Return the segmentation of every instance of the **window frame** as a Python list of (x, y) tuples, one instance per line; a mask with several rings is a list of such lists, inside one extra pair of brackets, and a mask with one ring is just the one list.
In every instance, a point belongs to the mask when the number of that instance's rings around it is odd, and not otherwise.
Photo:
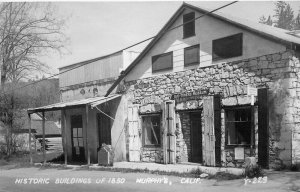
[[(250, 121), (249, 119), (250, 127), (250, 134), (253, 128), (252, 125), (253, 121), (252, 117), (254, 117), (254, 115), (252, 113), (252, 106), (250, 105), (243, 105), (241, 106), (229, 106), (223, 107), (224, 111), (224, 115), (225, 133), (225, 146), (226, 148), (241, 147), (245, 147), (250, 148), (251, 146), (251, 134), (250, 137), (250, 143), (248, 144), (228, 144), (228, 135), (229, 133), (227, 125), (228, 122), (236, 122), (234, 121), (227, 121), (227, 118), (226, 111), (231, 110), (246, 109), (250, 110)], [(253, 134), (253, 141), (256, 141), (255, 140), (255, 134)], [(255, 142), (253, 144), (253, 148), (255, 144), (254, 144)]]
[[(169, 52), (160, 54), (152, 56), (152, 73), (163, 71), (169, 70), (173, 69), (173, 51), (171, 51)], [(153, 68), (154, 60), (155, 58), (164, 56), (169, 55), (170, 53), (171, 59), (171, 66), (166, 68), (155, 70)]]
[[(184, 64), (185, 68), (187, 66), (195, 65), (200, 63), (200, 44), (195, 44), (197, 45), (194, 45), (184, 48)], [(186, 63), (186, 50), (189, 50), (194, 48), (197, 48), (197, 61), (195, 62), (190, 63)]]
[[(83, 120), (84, 122), (83, 115), (81, 114), (72, 114), (74, 115), (70, 115), (70, 125), (71, 133), (71, 137), (72, 151), (74, 147), (83, 147), (83, 148), (85, 147), (84, 142), (84, 127)], [(78, 123), (77, 121), (76, 123), (73, 123), (73, 119), (77, 119), (76, 120), (80, 117), (81, 120), (79, 122), (82, 122), (81, 123), (79, 127), (77, 124)], [(79, 140), (77, 139), (82, 139), (82, 146), (79, 146)], [(78, 135), (78, 129), (81, 129), (81, 137), (79, 136)], [(75, 146), (74, 138), (76, 138), (77, 142), (77, 145)], [(76, 136), (74, 136), (74, 134), (73, 130), (76, 129)], [(75, 124), (77, 125), (73, 125)]]
[[(182, 19), (183, 17), (183, 39), (184, 39), (195, 36), (196, 35), (195, 30), (196, 25), (195, 24), (195, 16), (196, 18), (195, 12), (188, 12), (190, 13), (183, 14), (183, 15)], [(185, 28), (187, 24), (193, 24), (193, 33), (192, 33), (189, 35), (186, 34), (186, 32)], [(193, 14), (193, 22), (185, 21), (185, 17), (189, 15), (190, 15)], [(190, 23), (184, 24), (185, 23), (188, 22)]]
[[(214, 39), (212, 42), (212, 61), (216, 61), (221, 60), (228, 59), (241, 56), (243, 55), (243, 38), (244, 40), (243, 35), (244, 37), (243, 33), (238, 33), (236, 34), (235, 34), (224, 37), (218, 39)], [(240, 50), (240, 53), (234, 56), (227, 57), (225, 58), (217, 56), (216, 56), (214, 49), (216, 45), (217, 42), (220, 41), (221, 41), (228, 38), (235, 37), (233, 36), (238, 36), (240, 42), (239, 43), (237, 46), (239, 46)]]
[[(161, 128), (162, 130), (162, 114), (161, 112), (159, 113), (142, 114), (140, 114), (141, 121), (142, 133), (142, 146), (145, 148), (160, 148), (162, 145), (161, 138), (162, 140)], [(148, 117), (152, 117), (154, 116), (158, 116), (160, 120), (159, 127), (159, 144), (155, 144), (149, 145), (150, 144), (145, 144), (145, 129), (143, 125), (143, 118)]]

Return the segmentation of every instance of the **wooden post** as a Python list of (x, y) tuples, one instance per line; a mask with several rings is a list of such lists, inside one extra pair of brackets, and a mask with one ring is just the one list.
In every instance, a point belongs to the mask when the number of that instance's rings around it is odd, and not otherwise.
[(46, 156), (45, 141), (45, 113), (43, 110), (42, 115), (42, 124), (43, 138), (43, 162), (45, 165), (46, 161)]
[(63, 135), (64, 139), (63, 143), (64, 147), (63, 146), (64, 152), (64, 157), (65, 165), (67, 165), (67, 151), (68, 153), (67, 146), (67, 125), (66, 112), (67, 111), (63, 110), (63, 124), (62, 122), (63, 126)]
[(214, 97), (212, 96), (208, 96), (203, 99), (203, 105), (204, 125), (204, 149), (203, 158), (205, 165), (211, 166), (215, 166), (216, 165), (215, 156), (215, 137), (214, 128), (215, 124), (214, 123)]
[(89, 118), (88, 119), (89, 113), (89, 107), (90, 106), (86, 105), (86, 123), (85, 121), (86, 127), (85, 125), (86, 133), (86, 139), (87, 155), (87, 164), (90, 165), (90, 152), (89, 145), (88, 132)]
[(251, 138), (250, 142), (251, 140), (250, 147), (250, 155), (251, 157), (255, 154), (253, 153), (254, 147), (254, 134), (255, 128), (254, 113), (254, 105), (251, 105)]
[(30, 163), (32, 166), (33, 162), (32, 156), (31, 145), (31, 116), (29, 112), (28, 114), (28, 118), (29, 132), (29, 149)]

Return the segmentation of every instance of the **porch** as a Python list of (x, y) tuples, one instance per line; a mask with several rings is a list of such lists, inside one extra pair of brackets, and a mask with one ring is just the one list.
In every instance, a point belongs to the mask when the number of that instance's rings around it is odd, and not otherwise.
[[(96, 97), (57, 103), (37, 108), (29, 109), (27, 110), (29, 119), (29, 133), (31, 130), (31, 114), (36, 113), (42, 113), (42, 138), (43, 148), (45, 149), (45, 112), (49, 111), (62, 110), (62, 136), (64, 156), (64, 163), (76, 162), (80, 163), (89, 164), (97, 162), (97, 152), (102, 143), (116, 146), (118, 143), (115, 138), (111, 138), (111, 130), (120, 134), (120, 130), (116, 130), (114, 124), (114, 119), (116, 115), (115, 110), (111, 110), (117, 98), (120, 98), (120, 95), (111, 95), (107, 97)], [(32, 148), (29, 144), (30, 157), (30, 161), (32, 164)], [(44, 150), (43, 153), (43, 162), (46, 163), (46, 151)], [(110, 126), (110, 121), (112, 121), (113, 126)], [(110, 110), (104, 110), (104, 108), (109, 108)], [(105, 126), (102, 122), (106, 122)]]

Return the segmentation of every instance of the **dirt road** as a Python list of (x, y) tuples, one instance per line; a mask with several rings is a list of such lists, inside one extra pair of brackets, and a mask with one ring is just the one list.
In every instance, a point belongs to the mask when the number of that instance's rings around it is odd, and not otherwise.
[(204, 179), (184, 178), (171, 176), (167, 176), (139, 173), (127, 173), (100, 171), (79, 170), (65, 169), (41, 169), (32, 167), (30, 168), (19, 168), (7, 170), (0, 169), (0, 191), (3, 192), (36, 192), (46, 192), (50, 191), (61, 192), (72, 192), (91, 191), (110, 192), (114, 191), (118, 192), (147, 191), (170, 191), (174, 192), (179, 191), (183, 191), (211, 192), (220, 191), (224, 192), (228, 191), (232, 192), (249, 191), (279, 192), (282, 191), (295, 191), (300, 192), (300, 173), (292, 172), (294, 173), (274, 172), (268, 174), (266, 182), (250, 183), (254, 180), (248, 181), (246, 185), (244, 179), (225, 181), (208, 180)]

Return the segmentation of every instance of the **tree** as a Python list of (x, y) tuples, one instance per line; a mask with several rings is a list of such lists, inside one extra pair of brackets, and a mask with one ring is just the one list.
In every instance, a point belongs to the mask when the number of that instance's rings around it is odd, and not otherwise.
[(297, 15), (295, 19), (294, 16), (294, 12), (289, 4), (283, 1), (277, 1), (275, 4), (273, 19), (272, 19), (270, 15), (267, 20), (266, 17), (264, 15), (259, 18), (259, 23), (270, 25), (280, 28), (288, 30), (299, 30), (300, 28), (300, 11)]
[(299, 12), (297, 16), (295, 19), (294, 26), (294, 30), (300, 30), (300, 17)]
[(275, 13), (274, 17), (276, 18), (275, 25), (275, 27), (291, 30), (294, 28), (294, 15), (293, 11), (288, 3), (287, 3), (283, 1), (278, 1), (276, 4)]
[(261, 17), (260, 18), (259, 24), (260, 23), (272, 26), (273, 22), (270, 15), (269, 16), (267, 20), (264, 15)]
[(23, 78), (28, 78), (33, 75), (33, 72), (46, 72), (49, 67), (39, 59), (41, 56), (50, 51), (56, 51), (61, 53), (65, 47), (66, 38), (62, 31), (64, 24), (64, 20), (54, 17), (54, 10), (50, 3), (30, 3), (26, 2), (16, 3), (9, 2), (0, 4), (0, 46), (1, 82), (2, 86), (6, 81), (16, 82)]
[(59, 19), (55, 16), (54, 6), (50, 3), (6, 2), (0, 4), (0, 55), (1, 77), (1, 91), (0, 98), (1, 104), (0, 109), (2, 113), (6, 114), (5, 124), (7, 125), (7, 135), (6, 139), (7, 149), (7, 154), (10, 155), (12, 142), (12, 130), (16, 127), (15, 122), (17, 112), (22, 108), (20, 104), (20, 99), (16, 93), (16, 89), (21, 79), (30, 79), (34, 76), (36, 72), (46, 73), (49, 68), (46, 64), (42, 62), (40, 58), (50, 52), (64, 53), (65, 45), (67, 39), (63, 33), (64, 21), (63, 19)]

